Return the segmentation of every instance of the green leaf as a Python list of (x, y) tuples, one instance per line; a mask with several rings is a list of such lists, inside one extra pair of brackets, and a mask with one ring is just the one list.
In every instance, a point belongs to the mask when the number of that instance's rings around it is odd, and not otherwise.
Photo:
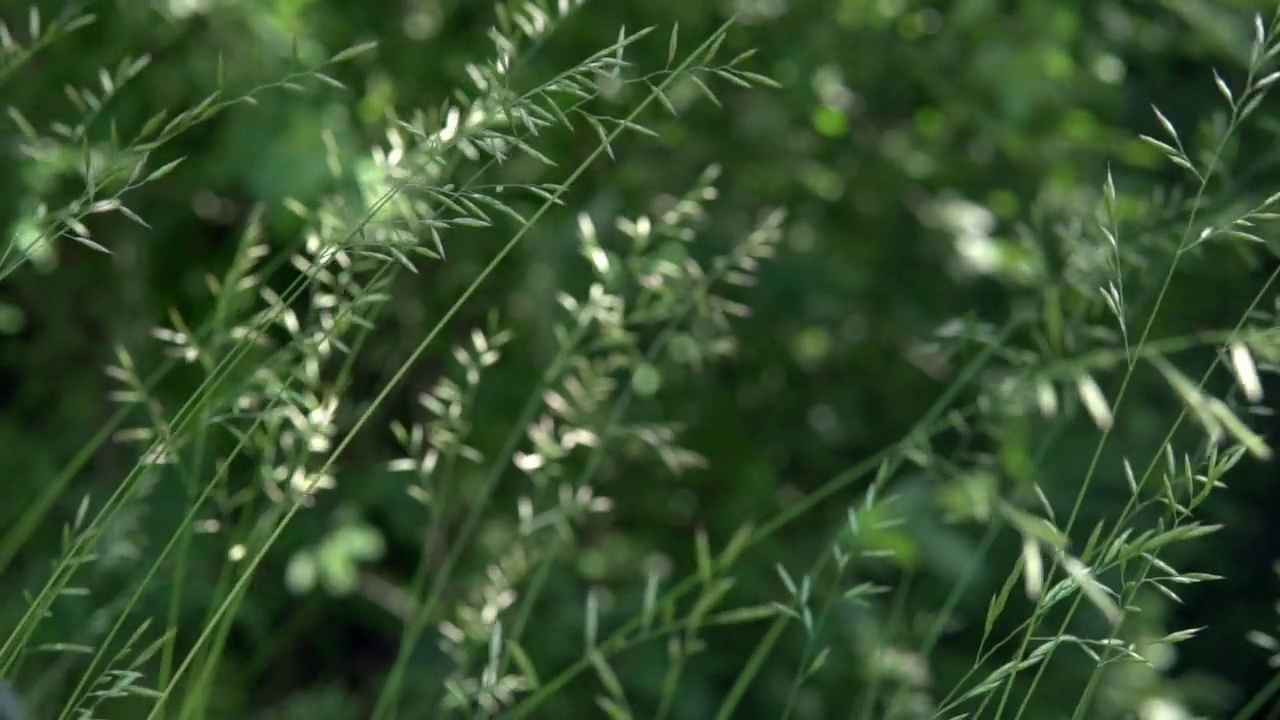
[(375, 40), (355, 45), (341, 51), (330, 58), (328, 63), (332, 64), (344, 62), (364, 54), (376, 48), (378, 44)]

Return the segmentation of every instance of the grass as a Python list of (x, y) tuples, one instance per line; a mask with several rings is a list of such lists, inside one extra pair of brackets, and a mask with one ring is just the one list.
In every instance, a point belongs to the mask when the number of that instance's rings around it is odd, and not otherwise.
[[(9, 569), (77, 488), (74, 480), (113, 439), (135, 448), (136, 462), (104, 500), (85, 496), (64, 529), (57, 562), (0, 644), (0, 678), (63, 675), (38, 711), (60, 719), (118, 716), (197, 718), (217, 716), (228, 648), (254, 584), (293, 526), (344, 481), (341, 461), (354, 441), (388, 416), (413, 370), (432, 359), (440, 368), (435, 385), (418, 397), (418, 418), (392, 418), (387, 429), (402, 453), (384, 461), (422, 529), (414, 574), (401, 586), (364, 572), (387, 549), (377, 529), (340, 515), (322, 544), (292, 552), (285, 576), (294, 591), (361, 595), (387, 612), (398, 625), (397, 651), (362, 717), (545, 717), (574, 684), (589, 676), (598, 712), (612, 718), (676, 717), (683, 677), (723, 627), (759, 638), (719, 700), (714, 718), (735, 718), (792, 632), (800, 635), (801, 657), (784, 692), (782, 717), (802, 717), (805, 689), (844, 671), (867, 673), (847, 717), (1028, 718), (1059, 648), (1075, 648), (1093, 661), (1069, 716), (1088, 718), (1123, 662), (1147, 663), (1144, 651), (1194, 637), (1192, 628), (1139, 644), (1128, 628), (1145, 591), (1176, 598), (1177, 588), (1216, 578), (1173, 568), (1160, 554), (1221, 529), (1195, 517), (1245, 455), (1269, 460), (1271, 451), (1240, 410), (1261, 402), (1259, 374), (1280, 358), (1275, 318), (1261, 311), (1276, 278), (1266, 281), (1233, 328), (1155, 339), (1152, 332), (1179, 269), (1230, 242), (1267, 244), (1255, 227), (1272, 219), (1276, 195), (1237, 215), (1205, 217), (1224, 154), (1271, 85), (1277, 21), (1258, 23), (1252, 65), (1238, 91), (1217, 78), (1229, 117), (1205, 158), (1192, 155), (1164, 114), (1155, 113), (1164, 138), (1147, 140), (1191, 176), (1194, 189), (1177, 246), (1161, 255), (1125, 240), (1143, 230), (1140, 210), (1108, 174), (1099, 197), (1099, 229), (1076, 237), (1076, 279), (1021, 300), (1003, 326), (967, 323), (947, 350), (961, 368), (910, 433), (775, 514), (743, 526), (720, 546), (704, 532), (692, 538), (697, 571), (673, 582), (651, 572), (638, 611), (619, 622), (600, 586), (586, 589), (580, 653), (558, 671), (526, 641), (561, 568), (596, 518), (616, 511), (604, 478), (610, 458), (631, 452), (675, 475), (706, 463), (681, 443), (678, 424), (635, 411), (669, 377), (704, 372), (736, 349), (735, 319), (750, 313), (742, 298), (786, 236), (786, 213), (763, 211), (730, 248), (709, 257), (697, 243), (718, 197), (719, 169), (711, 167), (680, 195), (655, 198), (656, 213), (616, 217), (610, 229), (584, 208), (572, 214), (587, 287), (559, 293), (552, 354), (512, 418), (485, 417), (479, 403), (516, 333), (499, 315), (463, 334), (447, 354), (436, 349), (480, 291), (537, 227), (571, 203), (575, 187), (628, 136), (653, 135), (645, 123), (657, 112), (676, 114), (675, 90), (688, 88), (714, 102), (716, 84), (748, 88), (774, 84), (747, 68), (751, 54), (719, 59), (730, 22), (687, 51), (678, 27), (629, 33), (544, 82), (519, 77), (525, 61), (579, 6), (500, 5), (493, 58), (470, 67), (471, 85), (433, 115), (388, 120), (387, 145), (359, 161), (358, 192), (334, 192), (314, 204), (286, 201), (305, 241), (282, 249), (266, 239), (264, 211), (247, 223), (225, 275), (210, 282), (213, 312), (196, 324), (177, 314), (153, 335), (170, 357), (151, 372), (122, 344), (110, 369), (120, 407), (0, 536), (0, 573)], [(914, 570), (878, 583), (891, 556), (882, 536), (902, 524), (896, 490), (913, 467), (957, 481), (990, 467), (982, 453), (944, 455), (934, 443), (1027, 421), (1035, 413), (1052, 421), (1029, 462), (1048, 463), (1062, 428), (1082, 415), (1098, 427), (1098, 439), (1066, 520), (1033, 478), (1007, 490), (978, 487), (966, 518), (983, 526), (977, 557), (986, 562), (1001, 539), (1016, 542), (1018, 558), (988, 606), (973, 669), (948, 690), (911, 678), (911, 666), (927, 664), (972, 587), (973, 568), (953, 586), (934, 620), (904, 649)], [(58, 208), (34, 207), (0, 256), (0, 283), (65, 239), (108, 253), (89, 228), (94, 216), (113, 213), (146, 227), (127, 202), (180, 165), (152, 162), (176, 138), (233, 107), (256, 104), (269, 93), (341, 91), (335, 69), (375, 49), (363, 44), (242, 94), (218, 93), (171, 119), (158, 113), (128, 141), (97, 134), (102, 109), (148, 66), (142, 57), (71, 93), (83, 119), (42, 132), (12, 109), (30, 158), (54, 165), (83, 148), (84, 194)], [(478, 230), (506, 232), (506, 241), (370, 395), (357, 391), (358, 365), (405, 278), (447, 258), (451, 244)], [(93, 616), (92, 630), (65, 641), (41, 640), (82, 594), (96, 563), (120, 548), (132, 522), (167, 490), (177, 486), (186, 504), (150, 559)], [(782, 532), (856, 493), (845, 522), (807, 568), (777, 567), (777, 597), (744, 597), (738, 579)], [(1111, 467), (1107, 453), (1141, 368), (1184, 404), (1156, 453)], [(827, 632), (846, 603), (885, 612), (884, 634), (854, 659), (830, 645)], [(94, 18), (70, 13), (45, 27), (33, 13), (26, 44), (8, 40), (0, 82)], [(657, 642), (666, 646), (666, 667), (655, 697), (638, 699), (619, 657)], [(1090, 488), (1107, 475), (1126, 483), (1130, 499), (1111, 523), (1081, 529)], [(557, 130), (593, 138), (593, 148), (566, 173), (538, 148), (542, 137)], [(194, 569), (212, 549), (221, 562), (198, 624), (190, 624)], [(424, 690), (414, 666), (432, 629), (449, 671)], [(497, 185), (493, 173), (514, 161), (543, 167), (556, 181)], [(160, 388), (179, 373), (194, 373), (196, 388), (174, 413), (159, 400)], [(666, 67), (651, 72), (627, 60), (634, 45), (658, 41), (668, 47)], [(1219, 348), (1217, 360), (1196, 379), (1178, 366), (1182, 353)], [(1168, 266), (1149, 299), (1127, 297), (1153, 259)], [(622, 113), (605, 113), (603, 95), (631, 89), (641, 98)], [(481, 535), (496, 517), (509, 531), (496, 551)], [(1222, 396), (1208, 390), (1224, 362), (1236, 387)], [(1267, 702), (1267, 690), (1236, 716), (1247, 719)], [(515, 517), (501, 507), (518, 476)], [(351, 712), (333, 700), (311, 712)], [(1111, 329), (1095, 324), (1098, 313), (1111, 313)]]

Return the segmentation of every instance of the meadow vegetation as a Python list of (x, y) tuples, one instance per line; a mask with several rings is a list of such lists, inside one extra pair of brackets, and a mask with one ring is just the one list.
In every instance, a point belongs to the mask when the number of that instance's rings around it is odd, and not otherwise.
[(1280, 185), (1272, 88), (1280, 79), (1280, 10), (1249, 0), (956, 2), (502, 0), (499, 4), (173, 1), (0, 7), (0, 141), (0, 616), (1, 713), (68, 719), (752, 718), (894, 720), (1280, 718), (1279, 492), (1274, 452), (1280, 356)]

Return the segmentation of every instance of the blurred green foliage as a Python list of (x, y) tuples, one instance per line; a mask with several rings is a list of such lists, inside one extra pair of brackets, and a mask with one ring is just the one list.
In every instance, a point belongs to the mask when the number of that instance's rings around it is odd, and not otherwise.
[[(1002, 325), (1011, 315), (1057, 307), (1045, 295), (1099, 285), (1080, 246), (1109, 168), (1125, 202), (1145, 213), (1141, 232), (1121, 238), (1167, 260), (1187, 197), (1161, 193), (1183, 178), (1140, 134), (1160, 135), (1150, 104), (1160, 105), (1195, 154), (1223, 106), (1210, 70), (1240, 83), (1253, 33), (1251, 12), (1274, 9), (1252, 1), (1000, 0), (590, 0), (514, 70), (523, 83), (548, 77), (613, 41), (620, 27), (660, 29), (634, 49), (639, 66), (662, 67), (673, 24), (690, 45), (737, 12), (722, 55), (757, 49), (750, 66), (782, 84), (779, 90), (719, 88), (720, 108), (684, 85), (671, 94), (679, 115), (646, 113), (656, 138), (629, 137), (583, 178), (466, 305), (448, 331), (457, 342), (496, 309), (514, 330), (507, 369), (484, 388), (472, 429), (477, 446), (495, 447), (548, 357), (555, 291), (586, 284), (572, 236), (577, 210), (601, 217), (642, 211), (658, 193), (680, 194), (712, 162), (723, 166), (719, 197), (692, 253), (727, 247), (768, 206), (788, 209), (787, 241), (742, 300), (753, 312), (738, 324), (739, 352), (698, 377), (641, 372), (634, 380), (641, 415), (679, 419), (707, 467), (675, 476), (625, 457), (612, 460), (597, 488), (615, 503), (553, 571), (522, 644), (553, 669), (578, 658), (587, 585), (608, 589), (607, 619), (635, 614), (647, 568), (666, 563), (677, 578), (694, 571), (694, 531), (705, 530), (717, 549), (746, 521), (760, 522), (902, 435), (927, 411), (962, 361), (937, 334), (964, 321)], [(491, 52), (483, 31), (493, 20), (489, 3), (449, 0), (355, 3), (334, 0), (89, 2), (98, 20), (55, 44), (0, 83), (0, 101), (39, 128), (79, 115), (62, 87), (93, 82), (99, 68), (146, 55), (151, 63), (115, 96), (91, 130), (96, 139), (198, 103), (221, 85), (235, 95), (367, 40), (379, 46), (333, 73), (349, 89), (275, 90), (216, 115), (157, 152), (159, 163), (185, 158), (167, 177), (132, 194), (128, 205), (148, 226), (105, 215), (91, 228), (112, 256), (60, 241), (0, 284), (0, 523), (13, 523), (110, 413), (108, 366), (119, 342), (146, 365), (161, 359), (149, 332), (176, 308), (188, 319), (213, 312), (204, 277), (223, 273), (256, 206), (264, 208), (266, 238), (277, 248), (300, 243), (301, 226), (282, 201), (311, 205), (328, 193), (358, 194), (362, 161), (383, 137), (386, 115), (436, 106), (467, 80), (466, 64)], [(241, 605), (209, 717), (360, 717), (394, 657), (399, 621), (358, 587), (362, 577), (399, 587), (412, 575), (422, 523), (386, 462), (398, 452), (384, 427), (441, 373), (446, 354), (420, 362), (343, 457), (339, 487), (290, 526)], [(872, 539), (899, 559), (868, 571), (867, 581), (911, 584), (902, 607), (880, 595), (833, 618), (824, 632), (832, 655), (800, 696), (794, 717), (856, 717), (869, 684), (926, 682), (946, 692), (971, 669), (989, 596), (999, 591), (1020, 549), (1003, 533), (989, 554), (977, 554), (984, 525), (951, 521), (988, 488), (1035, 481), (1055, 507), (1070, 509), (1098, 435), (1083, 415), (1065, 425), (1018, 423), (940, 442), (996, 460), (955, 478), (944, 468), (917, 467), (894, 482), (902, 522)], [(1192, 625), (1210, 628), (1172, 650), (1168, 665), (1110, 676), (1096, 717), (1125, 717), (1149, 697), (1175, 697), (1199, 713), (1221, 716), (1268, 680), (1266, 656), (1243, 642), (1246, 632), (1273, 624), (1271, 560), (1280, 552), (1274, 466), (1246, 462), (1206, 512), (1228, 530), (1166, 561), (1228, 578), (1187, 593), (1185, 606), (1153, 593), (1128, 631), (1137, 639)], [(401, 278), (355, 369), (354, 417), (511, 233), (501, 227), (455, 235), (444, 262)], [(1153, 337), (1231, 327), (1275, 262), (1273, 256), (1227, 251), (1180, 267)], [(113, 526), (82, 602), (67, 602), (41, 641), (92, 633), (124, 579), (154, 553), (186, 491), (178, 481), (160, 483), (146, 511)], [(736, 575), (743, 598), (782, 599), (775, 563), (799, 568), (827, 550), (859, 492), (840, 493), (766, 543)], [(31, 159), (12, 152), (20, 128), (1, 124), (0, 223), (12, 237), (39, 202), (58, 204), (79, 191), (76, 153)], [(707, 649), (686, 667), (672, 718), (710, 718), (763, 630), (710, 630)], [(1234, 173), (1209, 201), (1210, 214), (1259, 201), (1280, 186), (1271, 100), (1225, 156)], [(1133, 390), (1105, 462), (1152, 456), (1179, 403), (1151, 380)], [(0, 629), (16, 621), (58, 547), (61, 522), (45, 522), (2, 579)], [(805, 647), (801, 632), (783, 638), (734, 717), (778, 717)], [(130, 449), (108, 445), (75, 481), (54, 515), (69, 520), (82, 495), (104, 496), (133, 463)], [(224, 558), (221, 545), (196, 542), (181, 628), (199, 628)], [(1026, 716), (1052, 718), (1088, 677), (1086, 658), (1057, 658)], [(640, 708), (659, 696), (667, 659), (657, 644), (624, 655), (616, 668)], [(925, 671), (910, 653), (964, 571), (982, 564)], [(459, 595), (510, 539), (511, 523), (496, 519), (481, 528), (456, 590)], [(37, 708), (57, 697), (75, 662), (35, 662), (18, 678)], [(567, 171), (597, 145), (595, 134), (554, 131), (538, 147)], [(1121, 477), (1104, 476), (1083, 507), (1080, 529), (1112, 515), (1127, 497)], [(538, 717), (594, 715), (591, 682), (579, 681), (554, 698)], [(520, 158), (492, 172), (494, 184), (560, 180), (561, 176)], [(448, 661), (425, 642), (409, 677), (437, 677)], [(1127, 294), (1149, 300), (1161, 282), (1162, 264), (1128, 280)], [(176, 376), (156, 391), (161, 405), (176, 406), (193, 390), (192, 377)], [(27, 7), (0, 6), (10, 29), (26, 24)], [(137, 611), (162, 617), (169, 611), (161, 596)], [(502, 488), (497, 505), (512, 508), (520, 491)], [(611, 100), (619, 110), (640, 99), (629, 89)], [(1057, 439), (1046, 457), (1034, 450), (1049, 432)], [(62, 9), (43, 1), (44, 18)]]

